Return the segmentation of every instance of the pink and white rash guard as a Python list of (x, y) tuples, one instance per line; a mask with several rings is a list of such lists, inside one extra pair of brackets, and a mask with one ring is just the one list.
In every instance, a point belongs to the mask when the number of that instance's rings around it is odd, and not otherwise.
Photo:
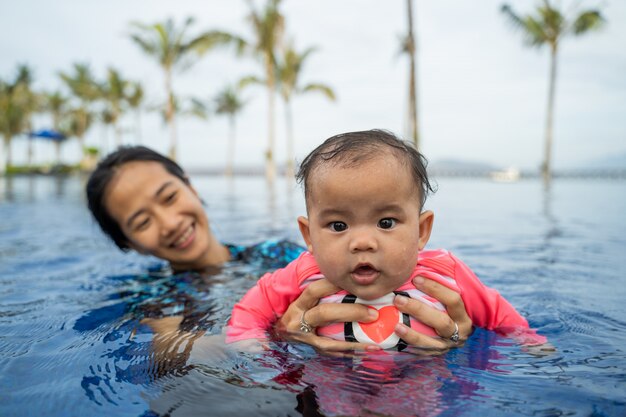
[[(461, 294), (467, 312), (474, 326), (496, 331), (501, 334), (512, 337), (524, 344), (533, 345), (545, 343), (546, 338), (529, 329), (528, 322), (516, 311), (512, 305), (495, 290), (484, 285), (465, 264), (448, 251), (441, 249), (422, 251), (416, 256), (416, 265), (410, 277), (398, 290), (439, 310), (445, 311), (445, 307), (435, 299), (418, 290), (412, 285), (411, 280), (418, 275), (437, 282)], [(284, 268), (265, 274), (244, 296), (234, 307), (226, 330), (227, 342), (232, 343), (240, 340), (267, 337), (267, 332), (285, 312), (289, 306), (302, 292), (307, 285), (323, 276), (312, 254), (305, 252)], [(342, 328), (343, 324), (337, 324), (315, 329), (318, 334), (346, 341)], [(411, 318), (410, 325), (414, 330), (432, 336), (436, 336), (434, 330)], [(341, 302), (348, 293), (343, 290), (328, 297), (319, 302)]]

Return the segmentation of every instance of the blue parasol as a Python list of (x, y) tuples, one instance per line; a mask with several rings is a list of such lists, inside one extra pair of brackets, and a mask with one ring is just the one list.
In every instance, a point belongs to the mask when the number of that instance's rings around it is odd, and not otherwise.
[(42, 129), (28, 133), (29, 138), (38, 138), (49, 139), (55, 141), (64, 141), (67, 137), (61, 133), (55, 130), (51, 129)]

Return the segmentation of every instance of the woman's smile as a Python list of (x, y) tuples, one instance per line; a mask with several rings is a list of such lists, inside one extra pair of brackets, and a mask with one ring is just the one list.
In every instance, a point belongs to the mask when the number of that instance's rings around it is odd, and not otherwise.
[(183, 233), (170, 245), (172, 248), (179, 249), (184, 249), (188, 247), (193, 243), (195, 236), (195, 223), (192, 223), (189, 227), (185, 229)]

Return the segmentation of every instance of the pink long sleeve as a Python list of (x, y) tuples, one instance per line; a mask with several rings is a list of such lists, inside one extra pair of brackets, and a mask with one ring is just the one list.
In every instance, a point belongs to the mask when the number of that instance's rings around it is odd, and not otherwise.
[(302, 292), (298, 277), (313, 267), (317, 268), (312, 259), (312, 255), (305, 252), (285, 267), (272, 273), (266, 273), (244, 296), (234, 307), (227, 328), (226, 335), (228, 343), (234, 342), (245, 339), (258, 338), (265, 338), (268, 330), (285, 312), (289, 306)]
[[(530, 345), (546, 343), (546, 337), (537, 334), (530, 328), (526, 319), (520, 315), (517, 311), (498, 291), (483, 284), (467, 265), (451, 253), (439, 250), (437, 251), (426, 251), (420, 254), (419, 269), (418, 275), (430, 278), (460, 293), (467, 312), (475, 326), (495, 331), (505, 336), (514, 338), (521, 343)], [(444, 278), (445, 276), (453, 278), (453, 282)]]

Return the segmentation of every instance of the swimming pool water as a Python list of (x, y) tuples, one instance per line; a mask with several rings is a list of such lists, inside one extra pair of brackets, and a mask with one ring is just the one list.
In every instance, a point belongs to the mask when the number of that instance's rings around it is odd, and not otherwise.
[[(426, 203), (437, 215), (429, 248), (446, 247), (468, 263), (487, 285), (497, 288), (558, 349), (554, 354), (540, 357), (489, 331), (477, 330), (465, 346), (438, 357), (420, 357), (401, 353), (344, 358), (321, 355), (306, 346), (276, 342), (268, 353), (238, 353), (225, 349), (218, 337), (233, 305), (262, 272), (255, 265), (232, 264), (216, 275), (183, 274), (175, 276), (160, 274), (158, 260), (120, 252), (103, 237), (86, 210), (83, 195), (84, 178), (76, 177), (0, 177), (0, 416), (144, 416), (167, 415), (263, 416), (369, 415), (472, 416), (476, 415), (551, 416), (626, 416), (626, 185), (619, 181), (556, 180), (548, 192), (539, 182), (528, 180), (506, 184), (482, 180), (438, 178), (439, 191)], [(272, 237), (299, 241), (295, 217), (305, 213), (301, 193), (293, 183), (282, 180), (269, 188), (262, 178), (195, 177), (191, 179), (205, 202), (214, 229), (224, 242), (253, 243)], [(176, 352), (166, 356), (156, 352), (151, 329), (139, 320), (182, 315), (181, 327), (188, 336), (206, 330), (187, 354), (184, 335)]]

